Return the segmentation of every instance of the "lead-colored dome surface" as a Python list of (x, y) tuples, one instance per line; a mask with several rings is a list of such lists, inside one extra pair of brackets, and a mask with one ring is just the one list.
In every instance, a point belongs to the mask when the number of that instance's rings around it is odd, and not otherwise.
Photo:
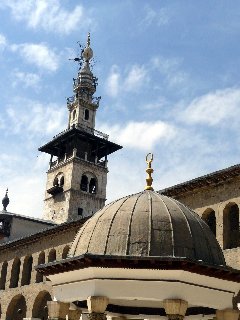
[(225, 265), (224, 257), (221, 249), (215, 237), (205, 222), (193, 211), (176, 200), (162, 195), (152, 191), (143, 191), (143, 192), (122, 198), (109, 204), (99, 211), (84, 224), (77, 234), (69, 252), (69, 257), (74, 257), (86, 254), (129, 257), (148, 257), (185, 258), (197, 262), (201, 261), (206, 264), (211, 265)]

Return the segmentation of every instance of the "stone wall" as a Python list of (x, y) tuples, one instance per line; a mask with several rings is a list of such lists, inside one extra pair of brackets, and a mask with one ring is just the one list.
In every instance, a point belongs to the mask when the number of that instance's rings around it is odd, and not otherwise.
[[(234, 248), (226, 249), (226, 245), (225, 242), (227, 241), (228, 233), (226, 229), (227, 227), (227, 223), (226, 219), (229, 214), (228, 208), (236, 204), (240, 210), (240, 178), (237, 176), (234, 178), (215, 185), (212, 185), (193, 190), (194, 191), (179, 194), (173, 197), (191, 208), (196, 212), (202, 217), (207, 213), (213, 210), (215, 214), (216, 220), (216, 237), (220, 245), (224, 250), (225, 259), (228, 265), (235, 268), (240, 269), (240, 251), (239, 226), (235, 226), (238, 228), (238, 247)], [(229, 229), (229, 234), (231, 231)]]
[(26, 317), (37, 317), (36, 314), (39, 314), (45, 310), (47, 300), (51, 299), (52, 295), (52, 289), (49, 281), (34, 269), (36, 265), (66, 258), (69, 247), (81, 225), (80, 221), (70, 224), (65, 227), (60, 226), (57, 228), (37, 234), (34, 240), (33, 236), (18, 240), (0, 247), (0, 270), (1, 274), (0, 287), (0, 301), (1, 319), (13, 319), (8, 317), (7, 313), (15, 314), (17, 308), (25, 312), (23, 302), (26, 304)]

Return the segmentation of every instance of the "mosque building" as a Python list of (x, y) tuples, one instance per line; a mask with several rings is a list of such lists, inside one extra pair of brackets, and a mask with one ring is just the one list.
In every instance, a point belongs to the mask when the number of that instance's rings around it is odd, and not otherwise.
[(107, 318), (126, 319), (158, 319), (181, 320), (185, 318), (191, 320), (198, 319), (239, 320), (238, 305), (240, 301), (240, 248), (239, 219), (240, 197), (240, 164), (155, 192), (152, 185), (152, 154), (147, 155), (147, 176), (145, 189), (136, 194), (124, 197), (105, 206), (108, 165), (108, 156), (122, 148), (109, 140), (109, 136), (95, 129), (95, 116), (100, 103), (100, 97), (94, 97), (98, 81), (91, 71), (90, 63), (93, 56), (89, 34), (86, 46), (80, 57), (75, 59), (80, 66), (76, 79), (73, 79), (73, 96), (67, 99), (68, 119), (67, 129), (53, 137), (51, 141), (40, 147), (39, 151), (50, 154), (50, 158), (45, 195), (43, 219), (38, 219), (8, 212), (7, 207), (9, 203), (8, 191), (3, 199), (3, 209), (0, 213), (0, 320), (33, 320), (60, 319), (77, 320), (81, 319), (102, 320)]

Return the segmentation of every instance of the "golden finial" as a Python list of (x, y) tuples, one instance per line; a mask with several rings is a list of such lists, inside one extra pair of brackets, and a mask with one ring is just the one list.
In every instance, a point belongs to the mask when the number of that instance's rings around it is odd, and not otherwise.
[(151, 168), (151, 164), (153, 160), (153, 155), (152, 153), (148, 153), (146, 156), (146, 162), (148, 166), (146, 170), (147, 175), (148, 175), (146, 179), (147, 186), (146, 184), (145, 189), (146, 190), (154, 190), (152, 186), (153, 179), (152, 178), (151, 174), (152, 174), (154, 170)]

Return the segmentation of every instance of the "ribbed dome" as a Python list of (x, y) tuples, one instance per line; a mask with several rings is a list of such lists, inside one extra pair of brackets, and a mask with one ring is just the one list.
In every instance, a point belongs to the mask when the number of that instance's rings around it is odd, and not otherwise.
[(125, 197), (109, 204), (99, 211), (85, 223), (79, 231), (73, 243), (69, 252), (69, 257), (74, 257), (86, 254), (114, 256), (147, 257), (185, 258), (197, 262), (201, 261), (209, 265), (225, 265), (224, 257), (221, 249), (215, 237), (205, 222), (193, 211), (176, 200), (162, 195), (152, 191), (144, 191), (140, 193)]

